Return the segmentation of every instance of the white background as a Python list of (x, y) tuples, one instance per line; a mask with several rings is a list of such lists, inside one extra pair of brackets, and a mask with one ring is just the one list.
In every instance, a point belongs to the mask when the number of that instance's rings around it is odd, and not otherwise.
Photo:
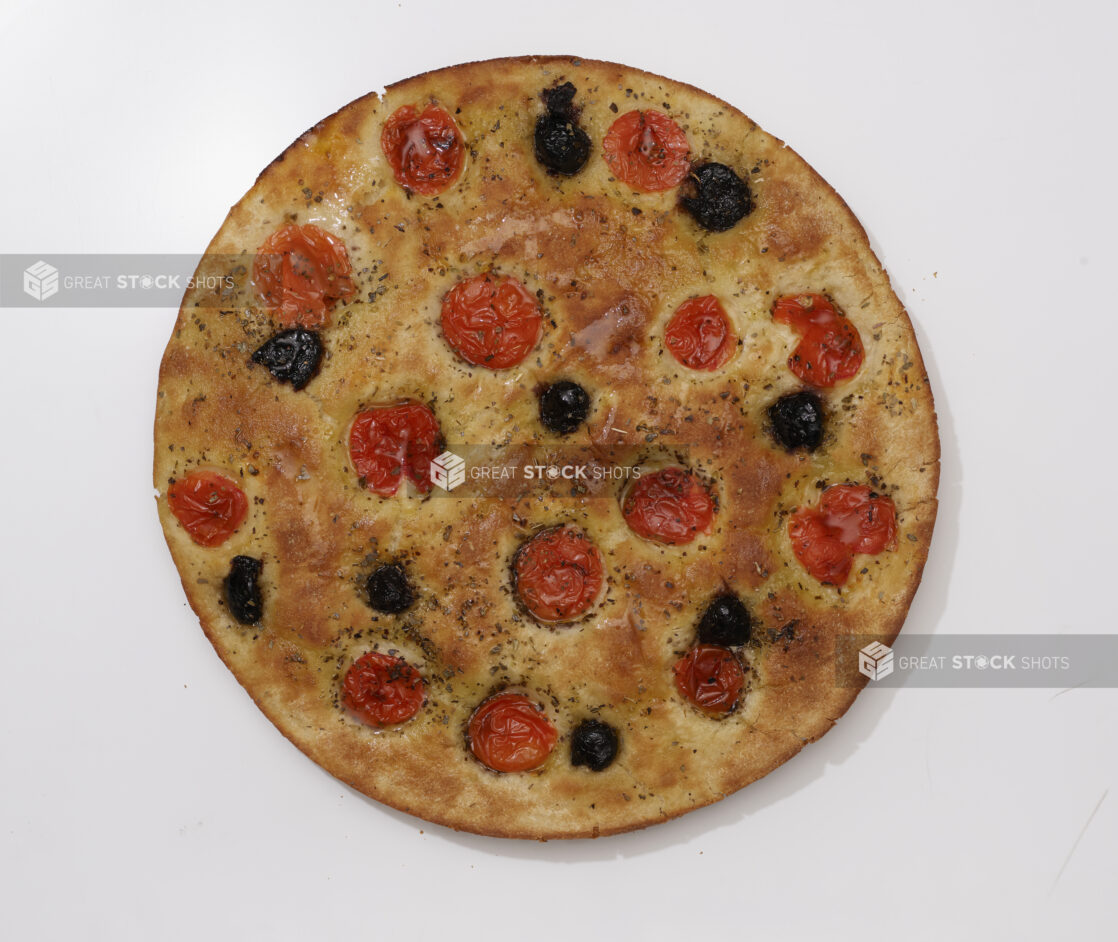
[[(1115, 690), (869, 690), (826, 738), (762, 781), (716, 806), (642, 833), (590, 842), (529, 844), (458, 835), (368, 802), (307, 761), (266, 722), (215, 656), (188, 609), (156, 521), (149, 467), (157, 364), (175, 316), (171, 309), (50, 311), (0, 310), (0, 392), (3, 404), (0, 541), (0, 937), (7, 939), (155, 939), (700, 938), (1114, 939), (1118, 909), (1118, 728)], [(199, 252), (257, 173), (305, 128), (363, 92), (443, 64), (527, 52), (569, 53), (627, 63), (692, 83), (732, 102), (802, 153), (845, 198), (865, 224), (916, 324), (936, 394), (944, 449), (940, 524), (907, 630), (951, 632), (1114, 632), (1116, 359), (1116, 7), (1109, 3), (935, 5), (922, 14), (893, 3), (656, 3), (558, 2), (552, 6), (463, 0), (453, 3), (102, 5), (13, 2), (0, 5), (0, 253)]]

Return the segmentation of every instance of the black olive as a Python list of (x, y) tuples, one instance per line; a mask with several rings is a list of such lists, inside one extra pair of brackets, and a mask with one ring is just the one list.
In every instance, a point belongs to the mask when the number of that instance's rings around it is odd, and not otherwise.
[(591, 770), (596, 772), (604, 770), (612, 763), (617, 754), (619, 742), (617, 733), (610, 725), (598, 720), (591, 719), (584, 721), (573, 731), (571, 741), (571, 763), (575, 766), (585, 765)]
[(258, 578), (262, 568), (262, 562), (255, 558), (239, 555), (232, 559), (230, 571), (224, 581), (225, 597), (231, 613), (239, 622), (248, 625), (255, 625), (260, 621), (262, 614), (262, 604), (261, 591)]
[(547, 169), (568, 176), (578, 173), (588, 161), (590, 146), (590, 139), (586, 132), (569, 120), (548, 114), (542, 116), (537, 120), (534, 138), (536, 158)]
[(698, 627), (698, 639), (700, 643), (719, 645), (728, 647), (746, 644), (750, 639), (752, 631), (752, 620), (746, 607), (736, 595), (725, 593), (713, 599), (701, 617)]
[(548, 112), (559, 117), (570, 117), (574, 114), (573, 99), (578, 89), (570, 82), (566, 82), (560, 85), (544, 90), (541, 95)]
[(578, 428), (586, 419), (590, 408), (590, 396), (579, 384), (566, 380), (562, 380), (549, 385), (541, 391), (539, 396), (540, 418), (545, 427), (561, 435), (569, 434)]
[(684, 207), (702, 227), (710, 231), (721, 232), (731, 229), (734, 225), (751, 212), (753, 204), (747, 183), (730, 168), (722, 164), (712, 162), (693, 168), (690, 174), (696, 196), (684, 196), (681, 201)]
[(296, 328), (277, 333), (252, 354), (252, 361), (267, 368), (278, 381), (290, 383), (296, 391), (304, 388), (317, 372), (323, 353), (321, 341), (315, 332), (300, 328)]
[(572, 83), (568, 82), (555, 88), (546, 90), (541, 93), (548, 111), (537, 120), (534, 137), (534, 143), (537, 160), (550, 171), (570, 176), (578, 173), (588, 160), (590, 149), (590, 137), (577, 123), (577, 114), (571, 103), (576, 90)]
[(824, 412), (822, 400), (815, 392), (804, 390), (780, 398), (767, 409), (771, 425), (771, 432), (775, 440), (786, 449), (790, 451), (801, 448), (813, 451), (820, 445), (823, 436)]
[(389, 614), (397, 614), (408, 608), (414, 601), (414, 595), (403, 567), (399, 563), (384, 564), (374, 571), (367, 581), (367, 589), (371, 607), (376, 611)]

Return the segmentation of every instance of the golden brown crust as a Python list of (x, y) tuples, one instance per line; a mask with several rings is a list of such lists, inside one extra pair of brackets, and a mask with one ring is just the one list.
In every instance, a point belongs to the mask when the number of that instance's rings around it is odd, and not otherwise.
[[(492, 835), (539, 838), (597, 836), (650, 825), (719, 799), (767, 773), (831, 728), (859, 691), (835, 682), (833, 639), (844, 631), (895, 638), (918, 584), (935, 520), (939, 449), (932, 395), (910, 323), (850, 209), (796, 154), (730, 106), (694, 88), (618, 65), (564, 57), (524, 58), (467, 64), (418, 76), (356, 101), (307, 132), (265, 171), (215, 236), (199, 273), (232, 274), (282, 222), (315, 223), (344, 240), (353, 264), (358, 296), (334, 309), (321, 373), (300, 393), (276, 382), (248, 357), (276, 328), (247, 289), (188, 291), (161, 367), (156, 417), (154, 477), (161, 520), (188, 597), (217, 652), (276, 726), (317, 763), (372, 798), (446, 826)], [(583, 446), (626, 448), (648, 462), (678, 452), (714, 486), (720, 503), (713, 534), (687, 547), (664, 547), (634, 538), (621, 518), (617, 483), (594, 485), (580, 496), (379, 497), (361, 488), (349, 462), (345, 439), (352, 415), (370, 404), (411, 396), (431, 405), (450, 443), (560, 442), (538, 424), (535, 388), (554, 377), (575, 378), (595, 395)], [(687, 133), (694, 158), (724, 162), (747, 175), (757, 207), (729, 233), (705, 234), (677, 205), (678, 193), (637, 194), (612, 178), (597, 146), (615, 116), (636, 107), (666, 108)], [(785, 366), (795, 336), (769, 315), (774, 298), (803, 290), (831, 295), (861, 332), (867, 355), (858, 376), (825, 393), (830, 414), (828, 437), (815, 455), (790, 454), (774, 447), (764, 427), (767, 404), (801, 385)], [(816, 583), (793, 558), (786, 532), (787, 512), (817, 498), (819, 482), (868, 482), (897, 503), (898, 549), (864, 558), (842, 591)], [(520, 367), (498, 373), (467, 366), (446, 346), (437, 325), (441, 297), (456, 280), (491, 268), (520, 278), (541, 299), (547, 322), (538, 348)], [(508, 560), (529, 532), (564, 521), (581, 526), (604, 553), (608, 586), (591, 617), (565, 629), (536, 625), (516, 606), (510, 589)], [(751, 668), (742, 708), (723, 720), (710, 719), (680, 700), (670, 666), (693, 642), (698, 614), (724, 584), (745, 597), (761, 627), (743, 656)], [(470, 150), (461, 179), (440, 198), (409, 197), (394, 181), (379, 146), (379, 128), (396, 107), (429, 101), (455, 114)], [(483, 768), (464, 747), (464, 729), (472, 707), (497, 688), (523, 689), (545, 705), (560, 734), (560, 743), (539, 772), (500, 775)], [(422, 713), (402, 727), (379, 732), (360, 724), (339, 706), (339, 683), (348, 664), (367, 649), (398, 652), (423, 670), (430, 693)], [(249, 517), (228, 542), (211, 550), (194, 545), (166, 506), (168, 483), (199, 466), (219, 470), (241, 483), (251, 503)], [(663, 325), (680, 300), (709, 292), (721, 297), (743, 345), (723, 369), (710, 375), (687, 371), (663, 351)], [(571, 179), (548, 176), (533, 158), (531, 139), (543, 88), (570, 80), (594, 149), (586, 169)], [(264, 618), (255, 630), (232, 620), (219, 591), (232, 555), (263, 559)], [(376, 561), (404, 557), (421, 597), (403, 616), (376, 615), (362, 598), (362, 585)], [(569, 732), (587, 716), (599, 716), (622, 731), (618, 761), (600, 774), (568, 762)]]

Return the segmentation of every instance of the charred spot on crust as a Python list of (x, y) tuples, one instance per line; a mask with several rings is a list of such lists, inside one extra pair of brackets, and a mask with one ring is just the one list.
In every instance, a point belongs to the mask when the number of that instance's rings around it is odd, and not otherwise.
[(704, 229), (715, 232), (727, 231), (752, 211), (753, 205), (748, 184), (726, 165), (712, 162), (691, 168), (690, 181), (693, 195), (686, 195), (681, 198), (682, 205)]
[(323, 350), (321, 341), (315, 332), (300, 327), (280, 332), (268, 340), (252, 354), (252, 361), (267, 368), (278, 381), (290, 383), (295, 390), (302, 390), (316, 373), (321, 361)]
[(587, 162), (590, 151), (590, 138), (577, 122), (577, 112), (572, 103), (576, 90), (572, 83), (568, 82), (554, 88), (544, 90), (542, 95), (547, 111), (537, 120), (534, 136), (535, 153), (538, 161), (551, 172), (570, 176), (579, 172)]
[(398, 614), (408, 608), (414, 601), (415, 597), (404, 568), (398, 563), (389, 563), (379, 567), (371, 574), (366, 584), (370, 605), (376, 611), (387, 614)]
[(243, 624), (252, 625), (258, 624), (262, 616), (262, 598), (258, 578), (262, 568), (262, 562), (258, 559), (240, 555), (232, 558), (230, 571), (224, 581), (224, 589), (226, 601), (234, 618)]
[(805, 390), (783, 396), (770, 406), (767, 411), (771, 426), (771, 432), (776, 442), (789, 451), (800, 449), (814, 451), (822, 441), (824, 426), (824, 410), (821, 398), (814, 392)]
[(746, 607), (737, 596), (731, 593), (725, 593), (712, 600), (701, 617), (698, 628), (698, 639), (700, 643), (718, 645), (729, 647), (744, 645), (750, 640), (752, 633), (752, 619)]
[(588, 417), (590, 406), (590, 398), (588, 393), (578, 384), (568, 380), (561, 380), (546, 387), (541, 391), (539, 397), (540, 419), (546, 428), (561, 435), (566, 435), (576, 430)]
[(571, 764), (575, 766), (585, 765), (594, 772), (602, 771), (612, 763), (616, 756), (619, 744), (617, 732), (609, 725), (599, 720), (584, 720), (572, 733), (571, 742)]

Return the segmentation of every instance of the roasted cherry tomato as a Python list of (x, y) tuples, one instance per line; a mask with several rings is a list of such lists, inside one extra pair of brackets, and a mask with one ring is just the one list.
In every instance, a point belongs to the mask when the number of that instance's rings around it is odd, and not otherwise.
[(622, 115), (614, 121), (601, 143), (603, 156), (614, 175), (635, 190), (649, 192), (666, 190), (676, 186), (686, 178), (690, 169), (688, 141), (682, 129), (666, 114), (659, 110), (634, 111)]
[(678, 307), (667, 324), (665, 332), (665, 344), (677, 361), (690, 369), (712, 371), (724, 364), (733, 353), (736, 339), (727, 314), (719, 300), (712, 295), (687, 300)]
[(802, 294), (779, 298), (774, 305), (773, 316), (777, 322), (789, 325), (802, 337), (787, 363), (792, 372), (803, 381), (817, 387), (830, 387), (839, 381), (851, 378), (857, 373), (864, 359), (864, 349), (859, 332), (827, 297), (816, 294)]
[(896, 538), (896, 520), (894, 504), (890, 498), (874, 495), (869, 486), (844, 484), (830, 486), (823, 491), (818, 508), (829, 528), (840, 530), (843, 539), (855, 553), (876, 554), (888, 548), (895, 548)]
[(541, 621), (552, 622), (572, 620), (587, 611), (599, 595), (603, 582), (603, 565), (599, 552), (592, 542), (577, 528), (565, 525), (550, 528), (537, 534), (521, 546), (514, 558), (513, 569), (517, 595), (531, 614)]
[(446, 110), (434, 104), (428, 104), (421, 114), (414, 106), (406, 105), (396, 110), (387, 121), (381, 135), (381, 146), (392, 168), (395, 179), (403, 187), (424, 196), (436, 195), (446, 190), (457, 180), (463, 167), (465, 152), (463, 137), (454, 120)]
[(518, 365), (539, 341), (542, 325), (542, 315), (537, 301), (516, 278), (485, 273), (461, 280), (444, 297), (441, 316), (442, 331), (449, 345), (467, 362), (492, 369), (502, 369)]
[(675, 664), (673, 669), (676, 685), (681, 695), (703, 711), (716, 716), (726, 715), (735, 709), (738, 704), (745, 680), (741, 663), (735, 654), (727, 648), (711, 644), (698, 644)]
[(437, 419), (427, 406), (415, 400), (407, 400), (398, 404), (374, 407), (358, 414), (352, 424), (349, 437), (349, 451), (355, 470), (369, 490), (386, 497), (395, 494), (403, 478), (410, 480), (420, 492), (426, 493), (431, 487), (430, 466), (439, 451), (441, 432)]
[(350, 277), (351, 268), (344, 242), (316, 226), (309, 224), (301, 226), (288, 224), (281, 227), (260, 246), (255, 259), (253, 277), (256, 292), (263, 305), (275, 313), (277, 319), (283, 327), (316, 327), (327, 322), (329, 309), (335, 301), (351, 297), (356, 290)]
[(681, 467), (670, 467), (659, 471), (644, 474), (629, 487), (622, 504), (622, 512), (630, 528), (642, 537), (670, 545), (689, 544), (700, 533), (709, 533), (714, 513), (714, 501), (706, 487), (692, 473)]
[(800, 509), (795, 512), (790, 520), (788, 532), (795, 556), (813, 577), (824, 584), (843, 585), (847, 580), (853, 564), (853, 552), (839, 537), (830, 531), (822, 515), (810, 509)]
[(486, 766), (498, 772), (521, 772), (537, 768), (546, 760), (557, 740), (557, 732), (540, 706), (524, 695), (503, 692), (486, 700), (473, 712), (468, 725), (468, 738), (471, 751)]
[(231, 480), (213, 471), (196, 471), (169, 485), (168, 502), (171, 510), (195, 543), (205, 547), (212, 547), (225, 542), (244, 520), (247, 514), (248, 504), (245, 493)]
[(426, 697), (426, 688), (420, 673), (404, 659), (373, 651), (362, 655), (351, 665), (344, 678), (342, 688), (342, 699), (345, 706), (365, 722), (378, 728), (402, 723), (414, 716), (424, 704)]
[(844, 484), (825, 488), (817, 508), (800, 508), (792, 515), (788, 531), (796, 557), (812, 576), (824, 583), (838, 585), (845, 584), (851, 570), (854, 554), (876, 554), (896, 546), (896, 520), (894, 504), (890, 498), (874, 495), (868, 486)]

